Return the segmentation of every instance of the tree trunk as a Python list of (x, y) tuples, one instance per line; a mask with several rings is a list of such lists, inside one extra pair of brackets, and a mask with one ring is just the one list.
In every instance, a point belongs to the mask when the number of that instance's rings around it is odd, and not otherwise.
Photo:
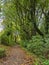
[(38, 28), (36, 24), (36, 20), (35, 16), (36, 18), (35, 14), (36, 6), (36, 1), (35, 0), (31, 0), (31, 20), (34, 25), (34, 34), (36, 34), (36, 32), (40, 34), (41, 36), (45, 36), (44, 35)]

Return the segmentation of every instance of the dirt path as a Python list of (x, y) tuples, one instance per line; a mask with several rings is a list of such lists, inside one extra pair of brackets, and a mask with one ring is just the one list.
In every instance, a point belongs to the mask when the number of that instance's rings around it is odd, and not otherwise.
[(20, 46), (16, 45), (18, 46), (10, 47), (7, 52), (7, 57), (2, 59), (0, 62), (0, 65), (32, 65), (34, 60), (33, 61), (32, 55), (31, 57), (28, 53), (27, 55), (27, 52), (23, 50)]

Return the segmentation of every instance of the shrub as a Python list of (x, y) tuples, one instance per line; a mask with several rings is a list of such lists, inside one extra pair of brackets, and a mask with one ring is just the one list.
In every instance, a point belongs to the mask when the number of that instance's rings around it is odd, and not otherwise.
[(45, 42), (46, 40), (45, 47), (49, 49), (49, 37), (47, 37), (49, 36), (45, 37)]
[[(47, 53), (48, 50), (49, 52), (49, 38), (46, 38), (45, 36), (44, 40), (41, 36), (36, 35), (38, 36), (33, 36), (31, 40), (30, 39), (28, 46), (27, 44), (27, 49), (33, 53), (34, 53), (39, 56), (43, 58), (44, 58), (46, 53)], [(45, 38), (45, 43), (44, 41)]]
[(8, 45), (9, 40), (7, 36), (8, 35), (2, 35), (1, 39), (1, 43), (5, 45)]
[(4, 48), (0, 48), (0, 58), (5, 57), (6, 56), (5, 49)]
[(41, 61), (37, 61), (33, 64), (36, 65), (49, 65), (49, 60), (42, 59)]
[(28, 42), (27, 40), (21, 40), (19, 43), (22, 47), (27, 48)]
[(43, 65), (49, 65), (49, 60), (47, 60), (43, 62)]
[(1, 43), (5, 45), (12, 46), (16, 44), (16, 42), (15, 44), (13, 37), (12, 39), (10, 34), (10, 36), (8, 36), (5, 34), (1, 36)]

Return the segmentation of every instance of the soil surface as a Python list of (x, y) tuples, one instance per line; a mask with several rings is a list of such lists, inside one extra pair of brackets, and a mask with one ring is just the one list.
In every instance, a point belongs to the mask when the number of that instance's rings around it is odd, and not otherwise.
[(33, 57), (29, 54), (23, 49), (19, 46), (17, 45), (13, 47), (9, 47), (6, 51), (7, 57), (5, 57), (1, 59), (0, 60), (0, 65), (35, 65), (33, 64), (35, 60), (34, 58), (33, 60), (34, 56)]

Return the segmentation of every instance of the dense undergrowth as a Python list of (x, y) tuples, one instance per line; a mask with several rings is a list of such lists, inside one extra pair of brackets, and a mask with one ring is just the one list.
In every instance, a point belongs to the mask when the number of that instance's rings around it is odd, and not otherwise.
[(49, 65), (49, 36), (45, 36), (44, 39), (40, 36), (38, 35), (34, 36), (33, 35), (32, 39), (28, 41), (29, 40), (24, 40), (26, 41), (22, 40), (20, 43), (20, 45), (26, 49), (30, 52), (35, 54), (36, 56), (37, 54), (37, 58), (38, 56), (41, 61), (41, 63), (39, 64), (39, 62), (38, 62), (34, 65), (39, 65), (43, 64), (41, 65)]
[(4, 48), (0, 48), (0, 58), (2, 58), (6, 56), (5, 49)]
[[(49, 36), (48, 35), (43, 38), (41, 36), (37, 35), (36, 36), (32, 36), (32, 39), (30, 40), (21, 40), (18, 42), (19, 44), (20, 45), (26, 49), (31, 53), (35, 53), (33, 54), (37, 55), (37, 58), (38, 56), (41, 62), (38, 62), (38, 61), (34, 64), (37, 65), (42, 65), (40, 64), (45, 65), (49, 65)], [(2, 35), (1, 38), (1, 42), (2, 44), (11, 46), (15, 45), (15, 41), (14, 43), (13, 39), (10, 39), (12, 38), (5, 35)], [(2, 56), (4, 53), (4, 52), (3, 50), (3, 54), (1, 53)], [(2, 50), (1, 49), (1, 51), (2, 51)]]
[(8, 46), (12, 46), (16, 44), (13, 37), (11, 39), (11, 35), (7, 36), (5, 33), (1, 35), (1, 43)]

